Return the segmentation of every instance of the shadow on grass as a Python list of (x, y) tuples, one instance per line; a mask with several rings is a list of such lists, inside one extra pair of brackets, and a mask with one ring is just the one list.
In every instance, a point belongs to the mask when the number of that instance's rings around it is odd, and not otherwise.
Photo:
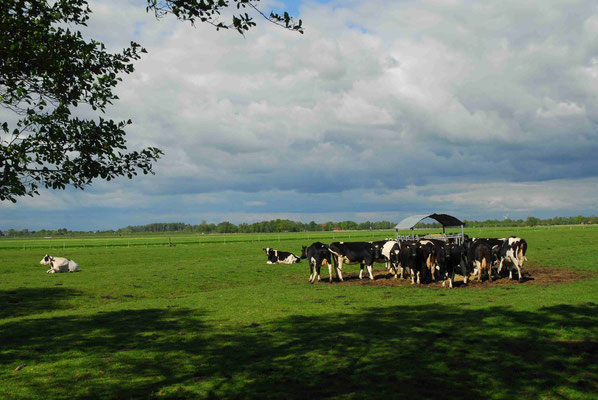
[(0, 290), (0, 318), (5, 318), (26, 316), (46, 312), (49, 310), (63, 309), (69, 307), (67, 300), (73, 297), (82, 295), (78, 290), (56, 287), (54, 288), (22, 288), (10, 290)]
[[(206, 316), (192, 310), (126, 310), (81, 317), (62, 317), (9, 322), (0, 326), (5, 343), (0, 352), (0, 365), (48, 363), (58, 363), (62, 366), (28, 374), (26, 382), (31, 391), (41, 398), (97, 399), (198, 398), (261, 398), (294, 399), (321, 398), (407, 398), (411, 399), (550, 398), (562, 399), (581, 395), (590, 398), (598, 389), (598, 337), (598, 308), (591, 304), (544, 308), (536, 312), (517, 311), (504, 307), (471, 310), (455, 306), (435, 305), (370, 308), (360, 314), (325, 314), (321, 316), (294, 316), (263, 324), (254, 324), (220, 327), (218, 321), (205, 322)], [(15, 373), (3, 370), (0, 379), (15, 378)]]

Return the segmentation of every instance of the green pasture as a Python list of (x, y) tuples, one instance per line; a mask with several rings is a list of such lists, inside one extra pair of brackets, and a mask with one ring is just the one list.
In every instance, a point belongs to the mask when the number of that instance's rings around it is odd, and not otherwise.
[[(145, 236), (0, 240), (0, 399), (298, 399), (321, 398), (348, 399), (596, 399), (598, 388), (598, 228), (591, 226), (514, 229), (467, 229), (471, 236), (503, 237), (514, 233), (528, 240), (528, 265), (575, 270), (587, 277), (567, 284), (526, 284), (497, 285), (488, 289), (358, 285), (323, 281), (313, 285), (307, 282), (309, 273), (306, 261), (295, 265), (267, 265), (263, 246), (299, 253), (301, 246), (317, 240), (329, 243), (335, 240), (374, 240), (392, 236), (394, 232), (325, 232), (237, 235), (166, 234)], [(70, 274), (46, 274), (39, 262), (45, 253), (71, 258), (79, 263), (81, 272)], [(359, 266), (346, 266), (345, 273), (358, 272)]]

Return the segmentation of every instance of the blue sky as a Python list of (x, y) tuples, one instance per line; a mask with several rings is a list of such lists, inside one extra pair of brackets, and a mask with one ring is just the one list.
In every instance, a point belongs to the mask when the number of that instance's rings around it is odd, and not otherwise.
[(116, 89), (121, 100), (108, 110), (109, 118), (134, 120), (126, 138), (131, 149), (157, 145), (166, 154), (156, 165), (156, 175), (94, 184), (85, 190), (43, 191), (40, 197), (0, 204), (0, 229), (23, 228), (115, 229), (132, 224), (174, 221), (190, 223), (230, 221), (236, 223), (278, 218), (306, 221), (347, 220), (399, 220), (408, 215), (429, 212), (448, 212), (465, 219), (545, 217), (598, 213), (598, 7), (594, 1), (401, 1), (263, 2), (263, 11), (287, 9), (304, 21), (305, 35), (288, 32), (258, 19), (258, 27), (243, 37), (233, 32), (216, 32), (208, 26), (192, 27), (169, 18), (156, 21), (137, 0), (123, 1), (91, 1), (93, 13), (86, 35), (102, 40), (115, 52), (135, 39), (149, 51)]

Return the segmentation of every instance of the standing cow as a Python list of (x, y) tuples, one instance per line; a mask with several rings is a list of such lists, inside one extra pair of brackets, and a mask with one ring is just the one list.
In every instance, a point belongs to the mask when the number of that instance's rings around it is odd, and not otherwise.
[(384, 239), (386, 240), (370, 242), (374, 249), (375, 262), (384, 263), (387, 270), (388, 271), (396, 270), (398, 266), (399, 245), (397, 241), (393, 239)]
[[(398, 256), (399, 260), (398, 265), (398, 269), (400, 269), (400, 275), (402, 280), (404, 272), (410, 273), (413, 285), (414, 281), (414, 274), (416, 270), (417, 262), (417, 241), (411, 241), (401, 241)], [(395, 279), (397, 276), (397, 271), (395, 268)]]
[(518, 275), (518, 280), (521, 281), (522, 277), (521, 269), (525, 261), (527, 261), (525, 254), (527, 250), (527, 242), (521, 238), (513, 236), (507, 238), (500, 249), (498, 253), (499, 264), (497, 273), (499, 275), (505, 262), (509, 270), (509, 279), (512, 279), (513, 266), (517, 269)]
[(368, 242), (335, 242), (329, 245), (329, 251), (333, 254), (333, 259), (337, 276), (340, 281), (343, 281), (342, 274), (342, 268), (343, 264), (360, 264), (361, 268), (360, 270), (359, 279), (362, 279), (364, 266), (367, 266), (369, 277), (373, 280), (372, 268), (375, 257), (375, 250), (372, 244)]
[(448, 279), (450, 288), (453, 288), (455, 272), (456, 273), (458, 269), (463, 276), (465, 285), (467, 283), (468, 277), (467, 273), (466, 256), (466, 251), (464, 246), (453, 242), (454, 243), (448, 243), (443, 247), (444, 257), (443, 256), (444, 262), (440, 264), (440, 275), (443, 280), (443, 288), (446, 283), (446, 279)]
[(320, 282), (320, 270), (322, 265), (328, 265), (329, 269), (329, 278), (332, 282), (332, 271), (331, 254), (326, 244), (319, 242), (314, 242), (310, 247), (302, 246), (301, 259), (307, 259), (310, 267), (310, 275), (309, 282), (314, 283), (316, 279)]
[(466, 243), (468, 263), (473, 272), (474, 277), (477, 273), (477, 280), (481, 281), (482, 273), (487, 274), (489, 281), (492, 281), (491, 269), (492, 251), (490, 245), (483, 241), (471, 241)]

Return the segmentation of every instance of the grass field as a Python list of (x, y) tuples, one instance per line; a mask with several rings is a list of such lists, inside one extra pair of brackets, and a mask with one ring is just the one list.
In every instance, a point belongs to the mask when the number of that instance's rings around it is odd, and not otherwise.
[[(233, 235), (150, 235), (143, 237), (110, 237), (0, 241), (0, 399), (191, 399), (200, 398), (305, 399), (310, 398), (375, 399), (596, 399), (598, 392), (598, 228), (588, 226), (526, 229), (474, 229), (466, 232), (473, 236), (501, 237), (515, 233), (528, 241), (528, 266), (557, 272), (567, 269), (581, 277), (569, 283), (534, 282), (489, 285), (449, 290), (431, 286), (380, 286), (367, 281), (308, 284), (308, 264), (266, 265), (263, 246), (296, 252), (316, 240), (373, 240), (391, 236), (392, 232), (363, 232)], [(80, 272), (72, 274), (46, 274), (39, 262), (45, 253), (72, 258), (80, 264)], [(345, 266), (349, 275), (358, 271), (359, 266)]]

